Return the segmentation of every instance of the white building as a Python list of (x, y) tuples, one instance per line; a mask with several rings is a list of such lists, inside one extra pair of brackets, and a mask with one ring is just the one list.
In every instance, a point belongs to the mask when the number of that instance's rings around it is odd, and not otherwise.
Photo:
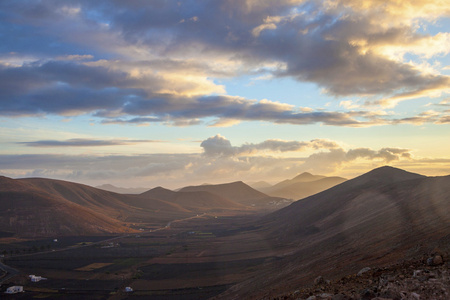
[(48, 279), (40, 276), (30, 275), (29, 276), (32, 282), (38, 282), (42, 280), (44, 280)]
[(10, 286), (12, 287), (8, 287), (6, 291), (5, 292), (5, 293), (10, 294), (15, 294), (20, 292), (24, 292), (23, 287), (24, 286)]

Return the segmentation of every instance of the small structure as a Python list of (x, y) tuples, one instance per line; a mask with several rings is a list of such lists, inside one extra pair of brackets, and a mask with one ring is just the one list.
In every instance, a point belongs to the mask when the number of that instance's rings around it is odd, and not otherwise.
[(58, 242), (58, 239), (54, 239), (53, 242)]
[(32, 282), (38, 282), (42, 280), (46, 280), (48, 278), (40, 277), (42, 276), (30, 275), (29, 276)]
[(125, 290), (125, 292), (133, 292), (133, 289), (130, 287), (126, 287)]
[(109, 244), (108, 242), (108, 244), (101, 247), (102, 248), (112, 248), (121, 246), (117, 243), (110, 242)]
[(5, 292), (7, 294), (14, 294), (22, 292), (24, 292), (23, 287), (24, 286), (11, 286), (10, 288), (9, 286)]

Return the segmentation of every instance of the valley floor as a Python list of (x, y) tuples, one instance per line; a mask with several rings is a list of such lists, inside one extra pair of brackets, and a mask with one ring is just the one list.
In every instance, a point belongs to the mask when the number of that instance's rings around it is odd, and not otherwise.
[[(447, 256), (438, 264), (427, 264), (428, 257), (406, 257), (403, 262), (396, 255), (397, 264), (370, 265), (371, 269), (360, 276), (343, 271), (347, 276), (340, 279), (332, 278), (316, 278), (314, 285), (307, 286), (304, 279), (295, 286), (287, 282), (277, 281), (277, 289), (261, 291), (251, 284), (251, 280), (266, 275), (293, 266), (284, 259), (303, 254), (293, 246), (268, 237), (263, 229), (256, 226), (257, 215), (228, 216), (202, 214), (197, 216), (173, 222), (159, 228), (115, 237), (60, 237), (56, 240), (52, 239), (27, 241), (9, 239), (9, 243), (0, 243), (0, 249), (8, 253), (3, 259), (7, 266), (17, 269), (20, 273), (4, 281), (0, 291), (5, 299), (130, 299), (230, 299), (240, 295), (246, 299), (378, 299), (448, 299), (450, 291), (450, 264)], [(11, 285), (22, 285), (26, 292), (13, 295), (2, 294)], [(315, 276), (321, 272), (317, 268), (310, 273), (305, 269), (296, 277)], [(31, 282), (29, 277), (33, 274), (47, 279), (37, 282)], [(342, 266), (355, 260), (349, 258), (341, 262)], [(243, 295), (240, 290), (243, 284), (248, 288)], [(125, 287), (131, 287), (134, 292), (125, 292)], [(443, 245), (448, 245), (448, 239), (443, 239)], [(274, 279), (267, 276), (268, 283)]]
[[(260, 266), (278, 259), (290, 249), (277, 249), (249, 223), (254, 216), (214, 216), (205, 214), (200, 216), (169, 224), (165, 227), (155, 230), (114, 238), (110, 238), (102, 242), (100, 237), (59, 238), (57, 243), (50, 240), (19, 242), (9, 247), (34, 247), (39, 252), (26, 254), (13, 253), (4, 258), (5, 264), (19, 270), (20, 274), (6, 281), (2, 287), (2, 292), (10, 285), (23, 285), (26, 292), (14, 295), (14, 299), (30, 299), (46, 297), (54, 298), (61, 296), (65, 299), (123, 299), (127, 298), (138, 299), (207, 299), (223, 292), (231, 286), (252, 276)], [(28, 276), (32, 274), (46, 278), (39, 282), (31, 282)], [(134, 292), (128, 293), (124, 291), (127, 286), (132, 287)], [(50, 250), (44, 245), (48, 243), (53, 243)], [(39, 249), (46, 250), (40, 254)]]

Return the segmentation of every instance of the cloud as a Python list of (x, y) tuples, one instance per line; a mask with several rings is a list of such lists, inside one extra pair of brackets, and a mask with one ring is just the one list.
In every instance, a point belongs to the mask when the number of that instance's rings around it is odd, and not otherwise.
[(293, 177), (304, 171), (325, 175), (334, 174), (363, 165), (368, 165), (367, 170), (385, 164), (401, 164), (417, 168), (434, 166), (443, 170), (449, 166), (449, 160), (444, 158), (440, 159), (413, 156), (412, 150), (394, 147), (384, 147), (380, 149), (362, 148), (345, 149), (336, 141), (330, 140), (292, 141), (268, 140), (257, 143), (245, 143), (234, 147), (230, 140), (218, 134), (198, 143), (203, 152), (196, 153), (124, 155), (58, 155), (54, 154), (14, 155), (0, 155), (0, 174), (12, 177), (46, 177), (74, 181), (94, 185), (109, 183), (124, 186), (144, 186), (151, 187), (160, 185), (175, 188), (185, 185), (208, 183), (221, 183), (239, 180), (253, 181), (262, 180), (275, 181)]
[(444, 124), (449, 118), (449, 111), (440, 112), (432, 110), (428, 110), (418, 114), (416, 116), (397, 119), (392, 120), (392, 124), (402, 124), (407, 123), (417, 125), (421, 125), (425, 123), (426, 123)]
[(80, 61), (91, 60), (95, 57), (93, 55), (89, 55), (88, 54), (84, 55), (68, 55), (56, 57), (56, 61), (57, 60)]
[(412, 157), (411, 150), (407, 149), (393, 148), (383, 148), (377, 151), (372, 150), (367, 148), (358, 148), (356, 149), (352, 149), (348, 151), (345, 156), (346, 161), (350, 161), (355, 160), (359, 158), (364, 158), (372, 160), (375, 159), (380, 159), (389, 164), (391, 161), (398, 160), (401, 158), (406, 158), (408, 159)]
[(336, 149), (331, 149), (327, 152), (321, 152), (315, 153), (308, 157), (302, 167), (306, 170), (313, 170), (326, 173), (331, 173), (344, 167), (359, 159), (364, 159), (370, 161), (381, 162), (383, 165), (395, 161), (412, 160), (412, 153), (410, 149), (392, 148), (383, 148), (379, 150), (375, 150), (367, 148), (359, 148), (347, 150), (347, 151), (342, 148), (338, 148)]
[(349, 100), (344, 100), (346, 101), (340, 101), (339, 106), (349, 109), (359, 108), (360, 106), (358, 104), (354, 104), (353, 101)]
[[(130, 178), (138, 179), (143, 178), (157, 179), (158, 176), (168, 176), (182, 172), (186, 166), (195, 161), (196, 157), (190, 154), (163, 154), (141, 155), (71, 155), (38, 154), (34, 155), (0, 155), (0, 166), (2, 166), (1, 173), (6, 174), (16, 174), (17, 177), (26, 177), (35, 176), (37, 171), (41, 176), (55, 178), (78, 181), (79, 182), (92, 182), (113, 179), (126, 181)], [(132, 179), (128, 182), (132, 185)]]
[(330, 140), (317, 139), (309, 141), (295, 141), (267, 140), (257, 144), (249, 143), (238, 146), (233, 146), (229, 140), (220, 135), (216, 135), (205, 140), (200, 145), (204, 150), (203, 154), (208, 157), (227, 159), (233, 159), (247, 157), (260, 157), (268, 154), (272, 154), (287, 152), (300, 152), (322, 150), (312, 154), (304, 159), (304, 163), (298, 165), (298, 167), (307, 170), (312, 170), (329, 173), (335, 171), (344, 165), (359, 159), (364, 159), (370, 161), (378, 161), (384, 163), (390, 163), (394, 161), (407, 160), (413, 159), (411, 150), (407, 149), (388, 147), (377, 150), (366, 148), (359, 148), (344, 150), (337, 142)]
[[(158, 119), (173, 124), (198, 124), (203, 118), (217, 118), (216, 126), (247, 120), (262, 120), (276, 123), (301, 124), (321, 123), (334, 126), (369, 126), (378, 124), (361, 112), (321, 112), (299, 113), (276, 102), (256, 102), (226, 94), (225, 87), (217, 83), (217, 79), (244, 75), (286, 77), (317, 84), (332, 96), (358, 96), (375, 105), (395, 105), (400, 101), (448, 91), (449, 77), (438, 73), (431, 74), (417, 64), (411, 64), (403, 58), (406, 53), (429, 58), (448, 53), (449, 33), (425, 34), (417, 27), (419, 20), (433, 21), (442, 16), (448, 16), (449, 5), (440, 1), (417, 1), (405, 4), (400, 1), (388, 1), (380, 7), (379, 2), (342, 1), (333, 3), (329, 1), (249, 1), (223, 0), (210, 2), (169, 1), (143, 2), (75, 1), (70, 4), (56, 1), (36, 2), (21, 5), (13, 1), (3, 1), (0, 8), (11, 13), (1, 22), (9, 33), (2, 37), (3, 46), (24, 57), (34, 57), (33, 63), (15, 64), (14, 68), (2, 62), (0, 70), (1, 112), (7, 116), (18, 116), (44, 114), (60, 114), (64, 115), (93, 114), (105, 118), (104, 123), (137, 123), (138, 118)], [(357, 108), (344, 101), (343, 107), (349, 109)], [(254, 114), (246, 108), (256, 109)], [(113, 114), (120, 118), (110, 119)]]
[[(215, 118), (214, 126), (227, 125), (241, 121), (263, 121), (292, 124), (308, 124), (319, 123), (338, 126), (368, 126), (372, 123), (370, 115), (363, 111), (346, 113), (315, 111), (298, 111), (294, 106), (264, 99), (260, 101), (224, 95), (210, 96), (201, 96), (191, 95), (185, 90), (186, 95), (180, 95), (181, 91), (165, 93), (167, 82), (163, 79), (145, 76), (145, 80), (137, 75), (133, 77), (129, 73), (108, 66), (78, 64), (71, 61), (47, 61), (49, 62), (28, 64), (21, 67), (0, 67), (0, 114), (4, 116), (24, 116), (48, 114), (70, 115), (91, 114), (103, 119), (103, 124), (141, 124), (158, 122), (178, 126), (188, 126), (202, 123), (202, 119)], [(151, 86), (143, 89), (144, 81)]]
[(133, 145), (141, 143), (151, 143), (162, 142), (164, 141), (148, 140), (104, 140), (86, 139), (76, 138), (78, 139), (60, 140), (44, 140), (28, 142), (19, 142), (17, 143), (32, 147), (89, 147), (106, 146), (129, 145)]
[(204, 150), (204, 154), (207, 156), (216, 156), (221, 155), (228, 156), (232, 156), (235, 152), (234, 148), (231, 146), (231, 142), (227, 139), (224, 137), (220, 135), (216, 135), (216, 136), (208, 138), (207, 140), (203, 141), (200, 145)]
[(232, 146), (230, 141), (219, 134), (203, 141), (200, 145), (204, 151), (204, 155), (211, 157), (216, 157), (220, 156), (225, 157), (240, 156), (253, 155), (257, 155), (267, 151), (272, 153), (281, 152), (300, 152), (308, 149), (312, 149), (316, 150), (325, 148), (326, 149), (332, 149), (340, 147), (336, 142), (329, 140), (321, 139), (317, 139), (305, 142), (303, 141), (298, 141), (268, 140), (256, 144), (252, 143), (248, 143), (241, 146), (240, 147)]
[(439, 106), (450, 107), (450, 97), (449, 99), (445, 99), (441, 101), (441, 102), (437, 104)]
[(358, 127), (375, 125), (372, 112), (362, 111), (340, 112), (312, 111), (299, 111), (291, 105), (265, 100), (258, 101), (246, 99), (241, 97), (224, 96), (208, 96), (197, 98), (162, 98), (164, 97), (145, 100), (138, 97), (127, 102), (125, 106), (119, 111), (119, 114), (126, 115), (134, 115), (138, 114), (153, 117), (131, 118), (112, 118), (104, 122), (127, 124), (125, 123), (136, 123), (140, 121), (149, 122), (165, 122), (169, 124), (177, 120), (186, 121), (189, 119), (194, 121), (194, 125), (199, 124), (200, 120), (209, 117), (213, 117), (217, 119), (212, 126), (228, 125), (242, 121), (264, 121), (282, 124), (291, 124), (302, 125), (307, 124), (322, 123), (326, 125)]

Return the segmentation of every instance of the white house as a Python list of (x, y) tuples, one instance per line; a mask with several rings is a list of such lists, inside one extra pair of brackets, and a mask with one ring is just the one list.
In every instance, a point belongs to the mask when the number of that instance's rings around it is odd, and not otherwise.
[(44, 280), (48, 279), (40, 276), (30, 275), (29, 276), (32, 282), (38, 282), (42, 280)]
[(133, 292), (133, 289), (130, 287), (126, 287), (125, 290), (125, 292)]
[(10, 294), (15, 294), (20, 292), (24, 292), (23, 287), (24, 286), (10, 286), (12, 287), (8, 287), (6, 291), (5, 292), (5, 293)]

